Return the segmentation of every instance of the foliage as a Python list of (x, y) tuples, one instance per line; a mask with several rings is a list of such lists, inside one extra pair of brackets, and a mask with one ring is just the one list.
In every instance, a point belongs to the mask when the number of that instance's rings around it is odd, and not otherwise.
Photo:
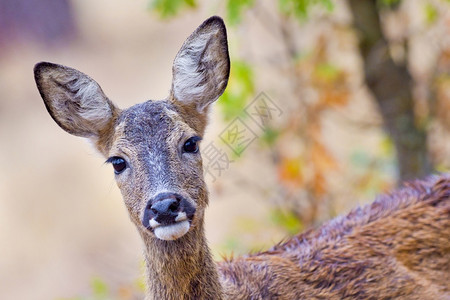
[(189, 8), (195, 8), (197, 4), (195, 0), (152, 0), (149, 4), (149, 8), (154, 11), (158, 13), (162, 18), (166, 18), (173, 17), (179, 13), (182, 9)]
[[(217, 249), (213, 249), (213, 254), (216, 259), (222, 258), (224, 253), (226, 258), (231, 252), (234, 255), (248, 254), (250, 252), (255, 252), (264, 251), (273, 246), (273, 243), (278, 242), (288, 237), (298, 233), (304, 229), (304, 225), (292, 211), (280, 208), (271, 209), (261, 220), (245, 217), (237, 218), (236, 222), (232, 227), (229, 234), (223, 243)], [(267, 243), (267, 236), (270, 236), (272, 242)]]
[(424, 6), (424, 11), (426, 23), (429, 25), (434, 23), (437, 19), (439, 14), (437, 8), (433, 5), (430, 3), (426, 3)]
[(320, 5), (330, 11), (332, 10), (334, 6), (332, 0), (279, 0), (279, 7), (280, 11), (287, 15), (292, 15), (301, 20), (306, 18), (311, 8), (316, 5)]
[[(315, 51), (298, 59), (292, 58), (296, 76), (290, 79), (298, 85), (308, 86), (315, 94), (314, 101), (304, 101), (297, 111), (293, 111), (287, 116), (288, 120), (285, 125), (278, 128), (279, 136), (275, 143), (275, 150), (278, 154), (279, 159), (277, 164), (279, 172), (280, 183), (290, 194), (295, 195), (303, 191), (302, 201), (305, 205), (299, 206), (297, 200), (288, 206), (293, 210), (306, 226), (316, 222), (318, 215), (318, 209), (330, 195), (327, 182), (327, 177), (334, 172), (340, 171), (340, 167), (334, 156), (328, 147), (323, 141), (323, 133), (322, 116), (329, 111), (346, 105), (350, 94), (347, 73), (331, 62), (325, 49), (327, 45), (327, 39), (321, 38), (316, 46)], [(299, 148), (294, 154), (283, 149), (289, 149), (296, 139), (304, 146)]]
[(145, 286), (142, 278), (130, 283), (120, 286), (117, 290), (113, 290), (109, 287), (105, 281), (98, 277), (93, 277), (90, 284), (91, 288), (91, 295), (87, 296), (77, 297), (66, 299), (60, 299), (63, 300), (124, 300), (139, 299), (143, 298), (145, 290)]
[(222, 95), (218, 104), (221, 108), (223, 117), (225, 121), (230, 121), (238, 116), (242, 116), (243, 112), (248, 100), (254, 95), (254, 79), (253, 72), (249, 64), (243, 61), (237, 60), (232, 60), (231, 65), (230, 76), (227, 88), (223, 95)]
[(272, 222), (277, 226), (281, 227), (282, 228), (287, 232), (288, 236), (291, 236), (300, 232), (304, 229), (304, 226), (300, 219), (291, 211), (278, 208), (279, 209), (276, 209), (272, 210), (271, 217)]
[[(278, 0), (279, 7), (280, 11), (287, 15), (293, 15), (299, 19), (303, 19), (307, 17), (308, 13), (312, 7), (319, 5), (330, 11), (332, 10), (334, 6), (332, 0)], [(149, 4), (150, 9), (158, 13), (163, 18), (175, 17), (180, 11), (186, 8), (195, 8), (197, 4), (196, 0), (151, 0)], [(256, 0), (226, 0), (226, 6), (227, 18), (230, 24), (231, 25), (235, 25), (240, 23), (244, 11), (254, 6)], [(383, 0), (386, 1), (396, 1), (394, 0)]]
[(254, 5), (254, 0), (228, 0), (226, 4), (227, 13), (227, 17), (230, 24), (231, 25), (235, 25), (241, 22), (242, 14), (244, 10)]
[(299, 186), (303, 186), (304, 182), (304, 174), (303, 176), (305, 162), (302, 156), (295, 157), (282, 157), (278, 166), (279, 178), (282, 184), (288, 188), (298, 188)]
[(97, 299), (107, 299), (108, 297), (109, 291), (107, 286), (106, 283), (99, 278), (94, 278), (91, 283), (93, 294)]
[(392, 8), (398, 6), (402, 0), (380, 0), (378, 1), (380, 6), (390, 7)]
[(274, 145), (280, 134), (280, 131), (274, 127), (268, 126), (266, 127), (265, 127), (262, 135), (260, 138), (262, 142), (266, 145), (270, 147)]
[(376, 149), (376, 156), (373, 156), (366, 152), (356, 148), (352, 153), (349, 159), (355, 174), (358, 174), (355, 184), (355, 187), (365, 198), (372, 199), (381, 191), (386, 192), (393, 188), (392, 183), (386, 178), (386, 174), (391, 174), (396, 172), (393, 161), (395, 149), (392, 141), (387, 134), (379, 143)]

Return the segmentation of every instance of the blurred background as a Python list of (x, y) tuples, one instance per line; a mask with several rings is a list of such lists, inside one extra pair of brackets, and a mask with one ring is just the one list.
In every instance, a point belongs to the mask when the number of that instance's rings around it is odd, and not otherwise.
[[(202, 1), (198, 0), (77, 0), (0, 0), (0, 199), (0, 299), (142, 299), (144, 286), (141, 242), (126, 212), (111, 169), (88, 143), (61, 130), (48, 115), (34, 83), (32, 68), (38, 61), (48, 61), (74, 67), (94, 78), (117, 105), (124, 108), (148, 99), (163, 99), (170, 93), (172, 61), (185, 38), (210, 15), (221, 15), (227, 24), (232, 67), (229, 86), (212, 111), (208, 130), (202, 145), (208, 156), (204, 163), (211, 201), (206, 217), (207, 236), (216, 259), (266, 249), (282, 239), (374, 199), (376, 195), (396, 187), (401, 181), (450, 170), (450, 2), (442, 0), (263, 0)], [(237, 123), (248, 129), (239, 146), (225, 136)]]

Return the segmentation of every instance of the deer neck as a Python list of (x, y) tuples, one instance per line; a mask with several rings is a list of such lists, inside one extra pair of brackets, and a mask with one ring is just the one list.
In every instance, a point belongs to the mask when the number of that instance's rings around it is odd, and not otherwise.
[(215, 262), (213, 260), (207, 245), (202, 222), (201, 226), (197, 226), (180, 239), (172, 241), (164, 241), (151, 237), (146, 234), (142, 234), (145, 245), (145, 255), (147, 270), (148, 295), (146, 299), (223, 299), (222, 291)]

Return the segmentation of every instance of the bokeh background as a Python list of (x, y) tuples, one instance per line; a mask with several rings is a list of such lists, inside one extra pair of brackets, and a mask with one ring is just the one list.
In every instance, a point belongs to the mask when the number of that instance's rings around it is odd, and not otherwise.
[[(450, 165), (450, 2), (441, 0), (355, 0), (343, 1), (321, 0), (237, 0), (215, 1), (187, 0), (76, 0), (0, 0), (0, 299), (141, 299), (143, 292), (143, 262), (140, 239), (128, 217), (114, 180), (112, 170), (88, 143), (61, 130), (47, 114), (34, 82), (32, 68), (38, 61), (49, 61), (77, 68), (97, 80), (107, 95), (122, 108), (149, 99), (164, 99), (168, 94), (171, 82), (171, 63), (184, 39), (206, 18), (215, 14), (223, 16), (227, 25), (232, 65), (229, 87), (212, 110), (208, 131), (201, 147), (212, 145), (223, 160), (208, 161), (206, 176), (212, 200), (206, 218), (207, 236), (216, 259), (264, 249), (286, 237), (306, 228), (317, 225), (399, 185), (402, 180), (421, 177), (434, 172), (449, 172)], [(249, 127), (255, 139), (236, 153), (221, 138), (237, 118)], [(262, 98), (278, 108), (277, 114), (267, 115), (260, 128), (246, 112)]]

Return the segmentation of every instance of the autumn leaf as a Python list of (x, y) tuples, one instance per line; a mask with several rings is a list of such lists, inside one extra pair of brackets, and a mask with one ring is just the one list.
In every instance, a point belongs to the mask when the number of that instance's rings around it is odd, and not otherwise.
[(281, 159), (280, 163), (278, 168), (280, 181), (288, 187), (294, 188), (303, 185), (303, 177), (302, 166), (303, 164), (301, 158), (297, 157), (298, 158), (285, 158)]
[(314, 174), (311, 184), (312, 186), (315, 198), (318, 198), (326, 194), (327, 191), (326, 186), (325, 177), (324, 179), (323, 173), (316, 171)]
[(349, 91), (343, 89), (335, 88), (328, 88), (330, 89), (326, 89), (321, 93), (320, 98), (320, 102), (324, 104), (326, 107), (333, 106), (342, 106), (346, 104), (347, 104), (349, 97)]
[(326, 172), (337, 169), (337, 164), (335, 160), (329, 152), (325, 147), (325, 146), (317, 141), (315, 141), (311, 147), (310, 152), (310, 157), (311, 161), (315, 168), (319, 173)]

